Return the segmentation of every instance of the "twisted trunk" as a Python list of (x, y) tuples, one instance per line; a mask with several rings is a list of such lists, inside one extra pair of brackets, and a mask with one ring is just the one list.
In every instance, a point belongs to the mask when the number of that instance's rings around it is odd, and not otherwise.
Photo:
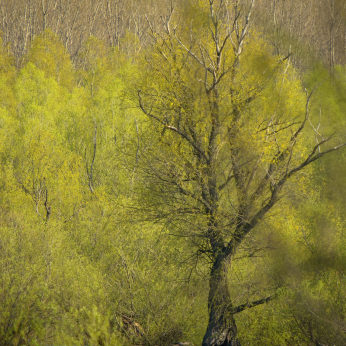
[(240, 346), (239, 340), (237, 338), (237, 327), (233, 315), (231, 314), (232, 308), (231, 299), (228, 286), (228, 272), (230, 268), (230, 261), (223, 256), (219, 256), (215, 261), (211, 269), (210, 278), (210, 287), (208, 300), (209, 318), (207, 330), (203, 340), (202, 346)]

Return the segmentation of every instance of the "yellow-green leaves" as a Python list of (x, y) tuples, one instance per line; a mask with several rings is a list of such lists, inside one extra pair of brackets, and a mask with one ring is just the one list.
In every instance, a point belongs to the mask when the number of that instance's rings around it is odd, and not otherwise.
[(32, 62), (36, 67), (45, 72), (46, 76), (54, 78), (61, 86), (71, 89), (75, 85), (74, 75), (74, 71), (71, 60), (63, 44), (56, 34), (55, 34), (49, 29), (48, 29), (36, 37), (32, 43), (28, 54), (25, 59), (25, 62)]

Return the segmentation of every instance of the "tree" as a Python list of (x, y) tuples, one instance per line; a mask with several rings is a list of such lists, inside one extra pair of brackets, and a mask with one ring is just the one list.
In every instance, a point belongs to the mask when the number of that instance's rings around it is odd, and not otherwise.
[[(146, 135), (151, 139), (140, 153), (150, 197), (145, 200), (145, 213), (148, 220), (162, 221), (173, 232), (190, 240), (195, 252), (195, 258), (205, 257), (209, 265), (209, 292), (208, 303), (209, 319), (206, 333), (203, 340), (203, 346), (239, 345), (235, 315), (247, 309), (269, 302), (276, 296), (274, 288), (271, 294), (236, 304), (229, 289), (229, 283), (237, 279), (232, 275), (235, 255), (241, 253), (250, 258), (254, 250), (248, 237), (255, 237), (263, 228), (264, 219), (272, 216), (272, 211), (280, 208), (284, 194), (297, 191), (302, 178), (301, 171), (307, 171), (310, 164), (345, 145), (332, 145), (326, 149), (326, 144), (331, 142), (331, 137), (324, 138), (316, 129), (308, 131), (307, 124), (314, 122), (309, 107), (313, 92), (304, 91), (294, 70), (290, 68), (289, 57), (275, 57), (270, 54), (271, 49), (254, 31), (250, 31), (251, 15), (254, 5), (252, 0), (247, 8), (238, 1), (232, 2), (232, 12), (226, 0), (188, 1), (178, 9), (171, 8), (168, 16), (164, 20), (164, 33), (151, 32), (154, 42), (152, 51), (147, 55), (140, 87), (137, 91), (137, 105), (152, 122), (152, 132)], [(179, 30), (178, 18), (189, 24), (189, 31)], [(155, 132), (159, 140), (154, 141)]]
[[(90, 201), (83, 173), (84, 150), (80, 156), (75, 144), (83, 141), (82, 131), (87, 127), (78, 126), (86, 122), (85, 109), (89, 104), (82, 88), (68, 89), (76, 83), (69, 58), (55, 35), (48, 31), (44, 35), (36, 37), (27, 58), (28, 62), (17, 74), (11, 56), (7, 54), (5, 46), (0, 52), (0, 84), (3, 91), (0, 106), (0, 154), (1, 166), (0, 207), (2, 216), (0, 222), (0, 244), (7, 249), (0, 254), (0, 344), (10, 345), (51, 343), (68, 345), (87, 344), (117, 345), (122, 344), (122, 337), (112, 321), (114, 305), (110, 308), (106, 281), (101, 278), (105, 276), (95, 261), (99, 244), (98, 227), (104, 231), (104, 212), (106, 203), (99, 195)], [(102, 213), (95, 211), (95, 203), (103, 207)], [(80, 131), (74, 131), (75, 122)], [(85, 215), (94, 215), (92, 220)]]
[(28, 53), (25, 57), (26, 62), (30, 62), (40, 69), (44, 71), (47, 77), (52, 77), (62, 86), (73, 90), (74, 84), (74, 73), (69, 55), (57, 35), (53, 33), (50, 29), (48, 29), (37, 36), (36, 36), (32, 43)]

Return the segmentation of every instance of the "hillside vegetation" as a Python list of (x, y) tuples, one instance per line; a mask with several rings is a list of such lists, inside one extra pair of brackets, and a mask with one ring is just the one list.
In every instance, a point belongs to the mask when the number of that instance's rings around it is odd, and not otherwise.
[(0, 345), (13, 346), (31, 345), (170, 346), (175, 344), (212, 346), (267, 345), (346, 345), (346, 217), (346, 150), (346, 6), (342, 0), (258, 1), (195, 0), (183, 1), (50, 0), (14, 1), (0, 0), (0, 163)]

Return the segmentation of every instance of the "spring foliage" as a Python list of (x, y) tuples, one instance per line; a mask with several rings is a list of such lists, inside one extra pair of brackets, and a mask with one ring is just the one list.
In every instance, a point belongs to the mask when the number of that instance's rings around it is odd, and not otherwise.
[[(196, 150), (161, 125), (173, 125), (177, 128), (193, 128), (201, 150), (207, 152), (213, 120), (210, 116), (211, 102), (205, 95), (204, 71), (198, 63), (175, 39), (155, 36), (153, 45), (131, 60), (116, 49), (112, 50), (91, 36), (79, 51), (75, 67), (58, 37), (48, 29), (35, 38), (21, 68), (16, 68), (5, 46), (0, 49), (0, 342), (4, 345), (167, 345), (187, 339), (198, 345), (203, 337), (207, 320), (208, 283), (205, 276), (209, 267), (208, 247), (200, 233), (206, 222), (197, 198), (205, 167), (196, 157)], [(256, 299), (260, 293), (281, 287), (275, 301), (247, 311), (237, 318), (242, 342), (246, 345), (308, 345), (313, 341), (341, 345), (346, 342), (339, 331), (344, 328), (345, 292), (344, 219), (342, 213), (344, 184), (341, 172), (345, 171), (344, 159), (340, 157), (337, 165), (332, 159), (294, 178), (279, 209), (270, 215), (238, 251), (230, 289), (239, 303)], [(268, 167), (276, 153), (284, 150), (292, 133), (288, 130), (275, 133), (277, 124), (293, 123), (305, 114), (306, 96), (303, 86), (312, 87), (320, 75), (319, 65), (302, 80), (289, 62), (271, 54), (272, 49), (258, 33), (253, 31), (235, 78), (219, 85), (220, 131), (217, 138), (218, 154), (217, 172), (220, 183), (227, 181), (229, 152), (237, 147), (245, 160), (257, 155), (263, 168)], [(311, 120), (316, 127), (320, 119), (324, 130), (331, 133), (337, 125), (344, 122), (345, 99), (339, 88), (345, 88), (345, 67), (337, 66), (335, 75), (321, 91), (317, 90), (311, 112)], [(181, 38), (195, 37), (191, 50), (208, 37), (207, 19), (203, 5), (182, 5), (182, 17), (196, 20), (191, 32), (180, 31)], [(220, 229), (227, 230), (227, 221), (237, 218), (232, 207), (239, 199), (231, 183), (220, 196)], [(299, 164), (315, 140), (314, 132), (298, 143), (290, 162)], [(139, 96), (160, 122), (149, 120), (134, 103)], [(236, 143), (227, 142), (227, 129), (235, 126), (238, 133)], [(236, 59), (230, 48), (225, 52), (223, 64), (232, 65)], [(242, 115), (236, 122), (230, 115), (230, 107), (238, 107)], [(213, 46), (204, 46), (204, 55), (213, 55)], [(177, 185), (187, 193), (183, 197), (177, 193)], [(256, 96), (250, 106), (246, 105), (249, 95)], [(271, 121), (273, 125), (262, 130), (262, 125)], [(124, 316), (135, 322), (126, 325)], [(229, 240), (231, 236), (226, 231), (222, 236)], [(134, 328), (135, 323), (140, 324), (141, 332)], [(267, 196), (257, 202), (262, 204)]]

